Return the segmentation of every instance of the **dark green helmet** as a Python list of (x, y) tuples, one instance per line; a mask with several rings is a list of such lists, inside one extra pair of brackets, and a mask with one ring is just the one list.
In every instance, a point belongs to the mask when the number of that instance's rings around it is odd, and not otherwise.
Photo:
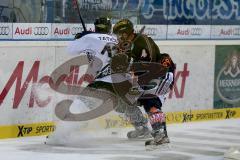
[(111, 20), (109, 18), (103, 17), (99, 17), (101, 18), (97, 18), (94, 23), (95, 27), (95, 32), (99, 33), (103, 33), (107, 34), (111, 32), (111, 26), (112, 28)]
[(115, 34), (124, 33), (130, 34), (134, 32), (133, 24), (130, 20), (126, 19), (123, 19), (119, 21), (114, 25), (113, 29), (113, 33)]

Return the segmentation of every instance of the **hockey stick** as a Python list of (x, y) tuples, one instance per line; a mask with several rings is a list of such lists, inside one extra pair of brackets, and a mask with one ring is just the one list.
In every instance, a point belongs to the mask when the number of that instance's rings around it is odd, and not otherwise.
[(145, 24), (140, 30), (138, 35), (137, 36), (132, 42), (135, 42), (137, 38), (141, 37), (139, 36), (142, 35), (145, 29)]
[(144, 26), (140, 29), (139, 34), (143, 34), (144, 30), (145, 30), (145, 26)]
[(80, 20), (83, 27), (83, 30), (86, 31), (87, 31), (86, 27), (81, 15), (79, 7), (78, 0), (73, 0), (73, 4), (77, 5), (76, 6), (76, 10), (77, 9)]

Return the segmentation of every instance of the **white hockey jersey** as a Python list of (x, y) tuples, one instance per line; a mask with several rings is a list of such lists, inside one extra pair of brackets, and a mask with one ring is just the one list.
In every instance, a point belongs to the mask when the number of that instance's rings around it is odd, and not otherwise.
[(112, 35), (96, 33), (91, 33), (82, 37), (71, 42), (70, 43), (67, 48), (69, 54), (74, 55), (85, 55), (88, 57), (90, 70), (91, 68), (91, 70), (96, 73), (92, 73), (95, 77), (95, 81), (102, 80), (100, 81), (111, 82), (110, 72), (110, 62), (111, 58), (115, 53), (116, 55), (116, 45), (118, 42), (116, 37)]

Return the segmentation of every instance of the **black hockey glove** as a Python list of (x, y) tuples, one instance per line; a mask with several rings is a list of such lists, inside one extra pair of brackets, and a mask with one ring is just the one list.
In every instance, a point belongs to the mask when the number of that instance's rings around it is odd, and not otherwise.
[(84, 36), (91, 33), (95, 33), (91, 31), (84, 31), (80, 33), (77, 33), (74, 38), (75, 39), (79, 39)]

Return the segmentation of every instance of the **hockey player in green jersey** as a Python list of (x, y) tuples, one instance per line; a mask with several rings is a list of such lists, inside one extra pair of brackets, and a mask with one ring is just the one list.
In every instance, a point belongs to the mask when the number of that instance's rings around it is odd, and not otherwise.
[[(144, 117), (140, 109), (136, 106), (131, 106), (132, 116), (139, 117), (137, 118), (130, 119), (131, 124), (134, 126), (135, 130), (128, 132), (127, 136), (130, 139), (144, 137), (148, 137), (150, 132), (154, 139), (146, 141), (145, 145), (159, 145), (170, 142), (167, 134), (166, 123), (166, 119), (165, 115), (162, 111), (162, 106), (166, 98), (166, 95), (173, 86), (174, 79), (173, 74), (175, 69), (175, 65), (169, 55), (165, 53), (161, 54), (159, 49), (155, 42), (149, 37), (140, 33), (134, 33), (134, 29), (133, 24), (130, 20), (126, 19), (122, 19), (115, 24), (113, 28), (113, 33), (116, 34), (118, 39), (119, 53), (127, 55), (129, 63), (136, 63), (138, 62), (143, 64), (147, 62), (148, 63), (156, 63), (161, 64), (162, 68), (166, 68), (166, 72), (163, 74), (159, 74), (155, 81), (156, 86), (148, 90), (151, 92), (146, 92), (142, 95), (138, 99), (139, 104), (143, 106), (145, 110), (148, 115), (148, 119)], [(148, 120), (151, 125), (152, 130), (151, 132), (148, 126)], [(141, 87), (144, 91), (147, 88)], [(156, 72), (158, 72), (158, 68), (155, 68)], [(152, 81), (148, 81), (149, 83)]]

